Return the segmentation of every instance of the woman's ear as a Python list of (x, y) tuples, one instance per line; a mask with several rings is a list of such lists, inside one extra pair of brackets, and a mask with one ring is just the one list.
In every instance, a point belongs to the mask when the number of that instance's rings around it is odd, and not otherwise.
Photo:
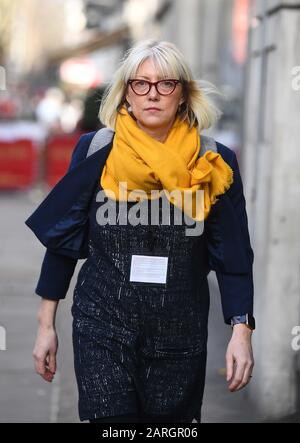
[(130, 103), (127, 98), (127, 97), (126, 95), (124, 102), (124, 104), (127, 109), (128, 113), (132, 115), (132, 117), (134, 117), (132, 113), (132, 108)]
[(185, 96), (184, 91), (182, 91), (181, 94), (179, 102), (179, 106), (180, 106), (186, 101), (186, 97)]

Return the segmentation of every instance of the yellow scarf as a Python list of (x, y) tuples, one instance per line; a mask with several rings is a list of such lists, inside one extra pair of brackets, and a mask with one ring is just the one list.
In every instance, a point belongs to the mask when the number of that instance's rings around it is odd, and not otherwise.
[[(111, 198), (112, 194), (106, 190), (112, 191), (117, 200), (128, 201), (136, 201), (146, 196), (138, 190), (145, 191), (147, 199), (154, 199), (155, 193), (150, 190), (157, 192), (164, 190), (169, 201), (181, 209), (191, 218), (198, 221), (206, 219), (209, 214), (212, 205), (218, 201), (216, 196), (222, 194), (229, 188), (233, 181), (233, 172), (229, 165), (222, 159), (221, 155), (209, 150), (202, 157), (197, 158), (201, 148), (199, 134), (196, 127), (189, 129), (188, 123), (182, 121), (177, 117), (164, 144), (158, 141), (143, 131), (129, 114), (124, 106), (117, 118), (113, 144), (101, 174), (100, 183), (106, 195)], [(201, 205), (196, 204), (196, 191), (204, 190)], [(190, 204), (185, 204), (184, 191), (191, 193)], [(175, 190), (179, 191), (174, 194), (167, 195)], [(126, 182), (125, 186), (119, 182)], [(118, 187), (122, 188), (121, 194)]]

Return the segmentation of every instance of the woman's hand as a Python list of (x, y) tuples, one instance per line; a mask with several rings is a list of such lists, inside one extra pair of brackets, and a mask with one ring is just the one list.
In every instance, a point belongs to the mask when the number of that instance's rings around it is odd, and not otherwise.
[(43, 379), (49, 382), (52, 382), (54, 375), (56, 371), (56, 357), (58, 346), (58, 340), (56, 332), (54, 327), (45, 327), (40, 325), (38, 329), (36, 341), (33, 352), (33, 356), (35, 364), (35, 369), (37, 373), (41, 375)]
[(55, 328), (55, 318), (58, 305), (58, 301), (41, 298), (41, 303), (39, 308), (38, 317), (39, 326), (37, 334), (36, 341), (32, 355), (34, 359), (35, 367), (36, 372), (41, 375), (43, 379), (49, 382), (52, 382), (56, 369), (56, 357), (58, 346), (58, 339)]
[(254, 362), (251, 341), (252, 332), (245, 324), (237, 324), (233, 326), (233, 334), (228, 346), (226, 354), (227, 376), (227, 382), (230, 382), (228, 389), (232, 392), (238, 391), (246, 386), (250, 380), (254, 364)]

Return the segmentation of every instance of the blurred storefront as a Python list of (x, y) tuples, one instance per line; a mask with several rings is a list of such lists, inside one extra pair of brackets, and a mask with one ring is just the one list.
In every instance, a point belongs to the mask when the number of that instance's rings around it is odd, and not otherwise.
[[(111, 1), (53, 0), (47, 3), (36, 0), (24, 0), (10, 3), (1, 0), (1, 12), (6, 14), (6, 26), (2, 25), (1, 57), (7, 80), (5, 90), (0, 93), (0, 138), (2, 162), (0, 188), (4, 189), (16, 187), (19, 181), (30, 186), (38, 181), (52, 187), (66, 171), (74, 145), (82, 133), (98, 129), (101, 125), (97, 116), (103, 90), (113, 73), (118, 60), (128, 46), (128, 28), (122, 18), (122, 0)], [(21, 180), (11, 168), (13, 153), (19, 151), (13, 147), (18, 146), (23, 139), (25, 126), (26, 140), (33, 145), (30, 179)], [(22, 162), (19, 158), (15, 157), (15, 162)], [(18, 169), (26, 170), (25, 164)], [(8, 131), (10, 140), (8, 145), (7, 137)]]

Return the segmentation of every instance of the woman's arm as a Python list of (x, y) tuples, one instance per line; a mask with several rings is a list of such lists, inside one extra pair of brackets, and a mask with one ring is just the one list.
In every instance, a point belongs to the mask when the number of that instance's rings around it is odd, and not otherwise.
[(55, 300), (57, 301), (65, 298), (77, 263), (77, 259), (61, 255), (53, 252), (47, 249), (43, 260), (39, 277), (35, 291), (35, 293), (41, 297), (51, 300)]
[[(234, 176), (234, 181), (228, 191), (223, 195), (213, 208), (205, 226), (207, 236), (210, 267), (215, 270), (221, 295), (223, 313), (225, 323), (230, 325), (231, 317), (249, 314), (253, 315), (253, 264), (254, 256), (250, 241), (247, 213), (242, 181), (236, 156), (232, 150), (218, 143), (218, 151), (233, 170)], [(242, 389), (249, 382), (254, 363), (251, 341), (252, 331), (244, 324), (237, 324), (233, 326), (232, 336), (227, 348), (226, 359), (228, 388), (232, 392)]]
[[(43, 260), (39, 277), (35, 291), (36, 294), (44, 298), (54, 300), (59, 300), (65, 298), (72, 277), (77, 263), (77, 259), (60, 254), (47, 248)], [(69, 172), (86, 158), (87, 151), (95, 132), (92, 132), (81, 136), (73, 151), (68, 171)]]
[(33, 352), (35, 367), (36, 372), (41, 375), (43, 379), (49, 382), (52, 382), (56, 369), (56, 356), (58, 348), (58, 340), (55, 325), (56, 314), (59, 301), (51, 300), (42, 298), (40, 304), (38, 312), (38, 328), (36, 340)]
[[(44, 380), (52, 383), (56, 369), (56, 358), (58, 347), (58, 339), (55, 326), (55, 321), (59, 300), (65, 298), (77, 261), (78, 260), (58, 254), (47, 249), (45, 253), (38, 282), (35, 291), (41, 298), (37, 317), (38, 321), (38, 327), (36, 339), (32, 355), (33, 355), (35, 368), (36, 372), (41, 375)], [(76, 166), (81, 161), (85, 159), (90, 140), (94, 133), (81, 136), (73, 151), (71, 161), (69, 167), (68, 172)]]
[(253, 274), (253, 266), (254, 256), (250, 241), (248, 226), (248, 220), (242, 182), (236, 155), (232, 150), (218, 143), (218, 151), (233, 170), (233, 183), (229, 189), (225, 194), (221, 195), (219, 201), (213, 206), (210, 214), (205, 223), (205, 228), (209, 257), (209, 261), (210, 269), (215, 271), (220, 291), (221, 297), (224, 320), (226, 324), (231, 325), (231, 317), (249, 314), (253, 315), (253, 299), (254, 295)]

